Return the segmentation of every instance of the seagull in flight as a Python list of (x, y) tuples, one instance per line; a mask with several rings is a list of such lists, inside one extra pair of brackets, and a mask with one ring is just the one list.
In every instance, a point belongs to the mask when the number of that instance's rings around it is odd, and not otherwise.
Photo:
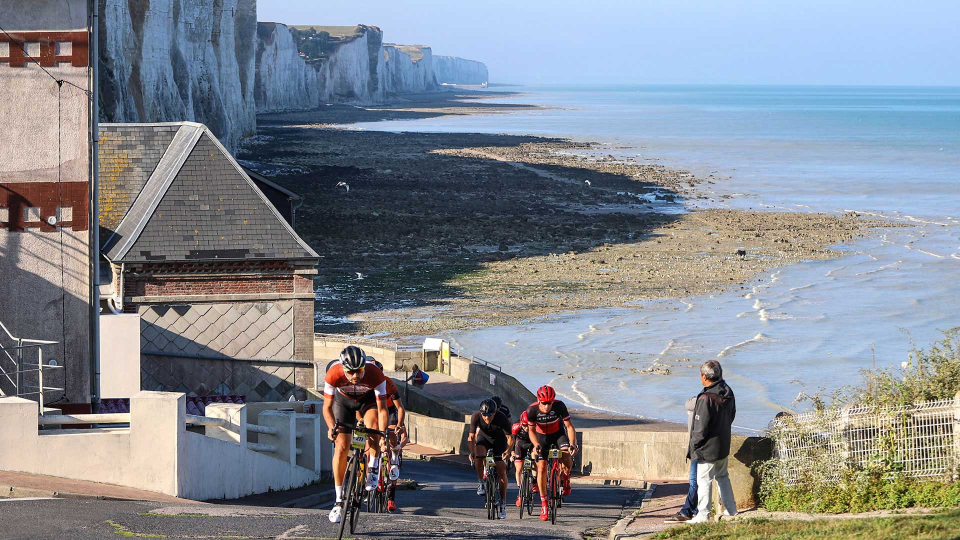
[(355, 272), (356, 276), (356, 280), (360, 280), (364, 279), (365, 275), (360, 272)]
[(349, 186), (346, 182), (342, 181), (340, 181), (335, 187), (340, 188), (338, 187), (342, 187), (345, 188), (346, 192), (349, 192), (350, 187)]
[(590, 181), (589, 180), (585, 180), (584, 182), (587, 186), (591, 186), (592, 185)]

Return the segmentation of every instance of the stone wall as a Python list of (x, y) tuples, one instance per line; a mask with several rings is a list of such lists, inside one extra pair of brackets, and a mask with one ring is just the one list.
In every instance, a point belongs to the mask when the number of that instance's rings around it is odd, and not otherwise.
[(292, 396), (302, 400), (306, 395), (298, 381), (313, 381), (313, 363), (293, 361), (251, 361), (224, 359), (213, 359), (142, 353), (141, 358), (141, 386), (142, 390), (181, 392), (191, 395), (244, 395), (249, 402), (270, 401), (286, 401)]

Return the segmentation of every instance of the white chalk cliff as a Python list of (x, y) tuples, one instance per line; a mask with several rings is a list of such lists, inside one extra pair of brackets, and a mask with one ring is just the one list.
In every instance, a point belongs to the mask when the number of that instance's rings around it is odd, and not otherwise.
[(433, 71), (438, 84), (481, 85), (488, 83), (488, 70), (483, 62), (448, 56), (438, 55), (433, 57)]
[(100, 0), (99, 43), (99, 92), (101, 120), (108, 122), (196, 121), (206, 124), (228, 148), (237, 149), (240, 139), (254, 134), (256, 129), (256, 113), (254, 96), (256, 32), (256, 0)]
[[(392, 100), (404, 94), (435, 91), (441, 83), (481, 85), (487, 82), (487, 70), (484, 63), (452, 57), (434, 56), (430, 46), (382, 44), (382, 33), (379, 28), (359, 25), (355, 35), (338, 37), (338, 41), (327, 57), (321, 60), (308, 62), (302, 57), (288, 27), (282, 24), (260, 22), (258, 26), (258, 36), (255, 91), (257, 112), (310, 109), (328, 103), (374, 104)], [(437, 58), (444, 58), (443, 77), (438, 76)]]
[(380, 71), (382, 84), (386, 96), (407, 93), (419, 93), (433, 91), (437, 86), (433, 71), (433, 57), (431, 48), (423, 46), (406, 46), (391, 44), (387, 44), (382, 47), (382, 67)]

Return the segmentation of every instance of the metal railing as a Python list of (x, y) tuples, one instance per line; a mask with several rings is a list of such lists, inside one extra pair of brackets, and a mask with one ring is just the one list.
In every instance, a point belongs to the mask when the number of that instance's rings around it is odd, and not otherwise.
[(314, 333), (315, 342), (320, 340), (325, 346), (327, 341), (354, 344), (360, 346), (370, 346), (394, 351), (395, 352), (420, 350), (420, 347), (415, 345), (403, 345), (374, 338), (367, 338), (356, 336), (351, 336), (335, 334)]
[(864, 407), (850, 406), (840, 409), (777, 418), (771, 423), (769, 435), (774, 442), (774, 453), (779, 460), (788, 485), (801, 481), (805, 473), (815, 468), (836, 479), (847, 469), (861, 469), (880, 466), (914, 478), (944, 477), (955, 474), (960, 464), (960, 393), (956, 399), (917, 403), (912, 405), (896, 407)]
[(501, 373), (504, 371), (500, 365), (488, 361), (471, 354), (466, 354), (462, 351), (455, 349), (451, 348), (451, 353), (461, 358), (469, 359), (471, 362), (480, 364), (490, 369), (495, 369)]
[[(40, 408), (40, 416), (44, 414), (45, 392), (56, 391), (64, 391), (64, 388), (44, 386), (44, 372), (64, 368), (59, 365), (45, 365), (43, 361), (43, 347), (59, 344), (55, 341), (21, 338), (13, 336), (6, 326), (0, 321), (0, 328), (6, 336), (14, 345), (0, 345), (0, 391), (0, 395), (4, 396), (9, 395), (20, 397), (37, 396)], [(35, 350), (37, 355), (36, 367), (24, 358), (24, 351)], [(36, 385), (29, 384), (28, 374), (35, 374)], [(4, 384), (12, 388), (12, 392), (3, 392)]]

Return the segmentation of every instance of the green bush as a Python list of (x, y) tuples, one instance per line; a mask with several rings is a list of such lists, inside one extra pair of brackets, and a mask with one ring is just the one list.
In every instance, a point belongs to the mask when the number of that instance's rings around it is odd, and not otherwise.
[[(775, 459), (762, 463), (757, 471), (761, 479), (760, 497), (763, 507), (773, 511), (798, 511), (818, 513), (862, 512), (875, 510), (926, 507), (960, 506), (960, 483), (953, 481), (956, 471), (947, 471), (947, 478), (919, 479), (903, 476), (900, 464), (905, 452), (893, 431), (880, 432), (877, 454), (865, 468), (853, 468), (841, 453), (830, 449), (839, 446), (839, 435), (829, 424), (836, 416), (836, 409), (849, 402), (861, 406), (894, 407), (924, 401), (952, 399), (960, 389), (960, 327), (946, 331), (928, 350), (913, 349), (907, 362), (899, 368), (864, 371), (862, 386), (841, 389), (828, 400), (819, 395), (808, 396), (806, 400), (814, 402), (815, 421), (793, 424), (782, 431), (775, 429), (769, 434), (775, 445), (779, 437), (797, 437), (823, 442), (806, 449), (803, 470), (790, 469)], [(889, 414), (903, 414), (892, 410)]]

